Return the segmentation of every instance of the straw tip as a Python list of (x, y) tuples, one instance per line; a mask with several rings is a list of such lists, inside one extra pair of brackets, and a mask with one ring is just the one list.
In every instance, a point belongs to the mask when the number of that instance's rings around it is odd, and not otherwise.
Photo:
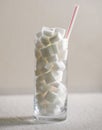
[(79, 8), (79, 4), (75, 4), (75, 7), (78, 8)]

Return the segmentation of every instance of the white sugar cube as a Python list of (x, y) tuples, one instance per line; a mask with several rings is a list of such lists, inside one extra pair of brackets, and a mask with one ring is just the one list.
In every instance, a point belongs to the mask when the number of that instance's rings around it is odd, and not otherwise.
[(36, 76), (42, 75), (44, 73), (48, 71), (48, 69), (47, 69), (43, 67), (44, 68), (36, 69), (35, 72)]
[(44, 75), (45, 78), (44, 78), (46, 82), (47, 83), (51, 83), (57, 81), (55, 80), (62, 81), (63, 73), (62, 71), (52, 71), (54, 72), (50, 72)]
[(43, 83), (44, 79), (44, 77), (43, 76), (39, 76), (36, 80), (36, 83)]
[(53, 44), (49, 46), (41, 49), (42, 54), (44, 57), (48, 57), (58, 53), (58, 45), (57, 44)]
[(50, 55), (48, 48), (42, 48), (41, 51), (43, 57), (51, 56)]
[(66, 50), (61, 52), (60, 54), (59, 52), (59, 59), (63, 61), (66, 61), (67, 59), (68, 54), (68, 50), (66, 48)]
[(37, 102), (42, 102), (44, 99), (43, 94), (39, 93), (41, 94), (37, 94), (36, 96)]
[(48, 73), (44, 75), (44, 78), (47, 84), (51, 83), (55, 81), (56, 81), (56, 80), (53, 74), (51, 73), (53, 72), (48, 72)]
[(56, 70), (62, 70), (62, 72), (65, 68), (65, 64), (61, 61), (56, 61), (58, 62), (54, 62), (53, 65), (54, 66), (53, 69)]
[(46, 84), (43, 84), (37, 87), (36, 88), (37, 92), (39, 93), (43, 93), (49, 90), (50, 87)]
[(36, 75), (39, 76), (37, 75), (42, 75), (46, 72), (51, 71), (58, 71), (59, 70), (60, 71), (61, 69), (61, 73), (65, 68), (65, 64), (61, 61), (57, 61), (57, 62), (48, 63), (43, 67), (40, 69), (36, 69)]
[(59, 41), (58, 45), (61, 52), (61, 49), (63, 51), (67, 49), (68, 49), (68, 39), (61, 39), (63, 40)]
[(49, 84), (56, 81), (60, 81), (58, 82), (62, 81), (63, 73), (62, 71), (50, 71), (52, 72), (45, 73), (37, 78), (36, 82), (40, 82), (41, 80), (45, 80), (46, 83)]
[(53, 64), (49, 63), (46, 64), (46, 65), (39, 69), (35, 69), (37, 70), (35, 71), (37, 76), (42, 75), (45, 73), (46, 73), (52, 69), (53, 68)]
[(63, 75), (63, 71), (59, 70), (57, 71), (53, 71), (53, 76), (55, 77), (56, 81), (62, 81)]
[(42, 42), (40, 43), (44, 43), (42, 44), (46, 46), (49, 44), (49, 40), (47, 36), (43, 35), (42, 34), (40, 41)]
[(55, 33), (54, 36), (53, 35), (50, 39), (49, 37), (49, 41), (52, 43), (54, 43), (61, 40), (62, 38), (61, 34), (59, 33)]
[(38, 49), (43, 48), (43, 45), (39, 39), (37, 41), (36, 39), (35, 46), (35, 50)]
[(47, 61), (50, 63), (56, 61), (60, 60), (59, 59), (57, 54), (54, 55), (46, 57)]
[(66, 87), (62, 84), (60, 83), (58, 87), (57, 92), (56, 92), (62, 100), (65, 100), (67, 95), (67, 91)]
[(53, 28), (43, 27), (42, 29), (42, 33), (45, 34), (45, 35), (50, 37), (50, 36), (54, 35), (55, 29)]
[(48, 92), (46, 96), (45, 97), (47, 101), (52, 102), (57, 98), (57, 97), (56, 93), (52, 92)]
[(65, 50), (64, 54), (62, 58), (66, 61), (67, 59), (68, 54), (68, 50)]
[(57, 98), (54, 103), (59, 106), (62, 107), (64, 107), (65, 103), (65, 100), (61, 99), (58, 95)]
[(61, 112), (60, 106), (59, 108), (56, 104), (50, 103), (47, 108), (47, 113), (52, 114), (50, 115), (55, 114), (57, 114)]
[(41, 56), (38, 60), (37, 58), (36, 68), (39, 69), (43, 68), (46, 64), (47, 61), (45, 61), (47, 60), (42, 57)]
[(38, 60), (42, 55), (40, 49), (36, 49), (35, 51), (35, 55)]
[(57, 28), (56, 27), (55, 32), (60, 33), (63, 38), (65, 35), (65, 29), (61, 28)]
[(47, 85), (46, 84), (45, 80), (39, 80), (37, 77), (36, 82), (36, 87), (39, 87), (43, 85)]

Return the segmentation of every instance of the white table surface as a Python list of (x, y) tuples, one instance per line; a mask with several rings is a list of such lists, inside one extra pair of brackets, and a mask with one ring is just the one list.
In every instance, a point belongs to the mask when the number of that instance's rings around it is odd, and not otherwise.
[(67, 120), (62, 122), (56, 123), (46, 124), (42, 124), (38, 122), (33, 121), (32, 115), (33, 113), (33, 95), (24, 95), (0, 96), (0, 130), (102, 130), (102, 94), (98, 94), (69, 94), (68, 105), (68, 116)]

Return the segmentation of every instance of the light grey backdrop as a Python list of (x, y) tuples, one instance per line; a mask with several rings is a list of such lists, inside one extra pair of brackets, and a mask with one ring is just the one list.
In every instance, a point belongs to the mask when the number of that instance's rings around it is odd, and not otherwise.
[(69, 82), (68, 83), (68, 90), (71, 92), (102, 92), (102, 1), (100, 0), (42, 0), (0, 0), (0, 94), (33, 93), (34, 83), (34, 43), (34, 34), (41, 29), (42, 26), (56, 27), (57, 26), (67, 28), (71, 17), (73, 8), (75, 3), (79, 3), (80, 7), (77, 19), (74, 26), (69, 42), (69, 51), (68, 78)]

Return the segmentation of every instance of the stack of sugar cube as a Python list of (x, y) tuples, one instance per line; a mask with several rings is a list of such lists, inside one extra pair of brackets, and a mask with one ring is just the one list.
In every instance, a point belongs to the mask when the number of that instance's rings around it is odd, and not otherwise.
[(35, 50), (36, 62), (36, 68), (35, 72), (36, 78), (36, 96), (35, 96), (37, 108), (36, 108), (38, 113), (39, 113), (42, 115), (57, 114), (61, 112), (65, 104), (66, 98), (66, 88), (64, 84), (63, 83), (63, 74), (66, 66), (65, 65), (66, 59), (67, 61), (68, 49), (68, 39), (65, 38), (65, 30), (62, 28), (53, 28), (43, 27), (41, 31), (36, 34)]

